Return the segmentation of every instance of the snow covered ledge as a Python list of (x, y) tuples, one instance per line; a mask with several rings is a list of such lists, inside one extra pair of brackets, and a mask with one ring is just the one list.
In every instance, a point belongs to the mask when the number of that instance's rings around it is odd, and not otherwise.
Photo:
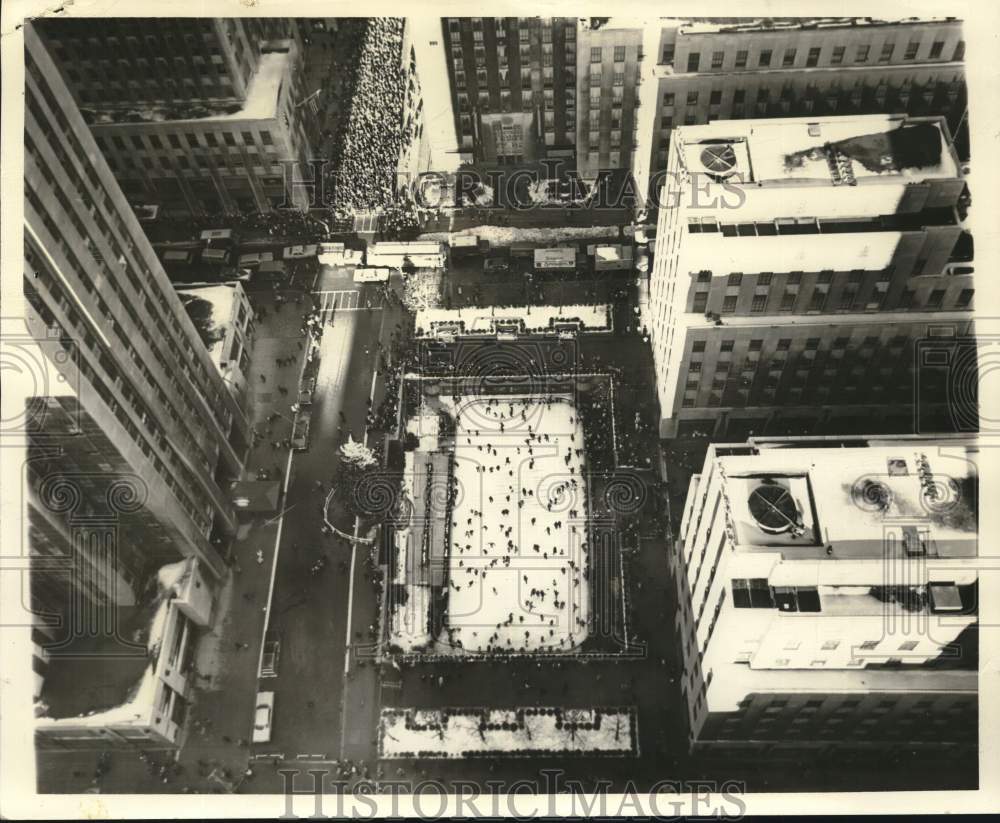
[(455, 309), (423, 309), (416, 312), (415, 327), (417, 337), (453, 338), (458, 336), (549, 335), (562, 336), (578, 333), (611, 332), (612, 326), (610, 306), (606, 304), (592, 305), (547, 306), (487, 307)]
[(533, 757), (543, 754), (583, 756), (632, 757), (638, 754), (637, 714), (634, 707), (594, 708), (525, 707), (510, 709), (471, 708), (434, 709), (388, 708), (381, 711), (378, 741), (380, 759), (457, 759), (477, 757)]

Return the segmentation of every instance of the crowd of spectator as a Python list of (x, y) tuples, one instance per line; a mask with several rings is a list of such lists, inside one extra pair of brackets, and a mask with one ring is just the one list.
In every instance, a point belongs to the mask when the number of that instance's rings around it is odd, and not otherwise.
[(349, 106), (342, 129), (343, 139), (331, 159), (335, 178), (332, 182), (335, 216), (343, 216), (352, 212), (378, 210), (390, 207), (396, 200), (396, 175), (403, 143), (402, 122), (407, 73), (401, 59), (404, 22), (402, 18), (371, 18), (366, 21)]

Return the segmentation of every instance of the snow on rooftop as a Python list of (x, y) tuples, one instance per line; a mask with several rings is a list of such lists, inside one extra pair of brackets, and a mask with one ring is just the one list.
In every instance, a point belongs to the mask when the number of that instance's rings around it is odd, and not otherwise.
[[(939, 125), (934, 121), (912, 121), (901, 115), (863, 115), (820, 119), (788, 118), (764, 120), (717, 121), (701, 126), (683, 127), (679, 130), (683, 140), (685, 165), (688, 171), (713, 172), (714, 168), (703, 164), (704, 151), (711, 146), (728, 146), (733, 152), (731, 170), (739, 174), (743, 183), (763, 183), (777, 181), (814, 181), (832, 184), (829, 151), (833, 147), (854, 178), (860, 182), (870, 179), (886, 180), (897, 179), (916, 180), (958, 177), (960, 173)], [(927, 160), (915, 166), (910, 145), (928, 139), (933, 128), (939, 145), (927, 147)], [(716, 161), (715, 166), (724, 165), (724, 156)]]
[(509, 709), (467, 708), (450, 710), (397, 708), (382, 710), (379, 725), (379, 757), (387, 759), (413, 758), (457, 758), (495, 755), (499, 752), (514, 754), (544, 751), (553, 753), (628, 756), (637, 753), (635, 709), (570, 709), (539, 707)]
[[(793, 498), (807, 516), (805, 525), (812, 530), (811, 512), (815, 509), (821, 542), (883, 541), (885, 528), (914, 523), (934, 541), (941, 556), (964, 556), (976, 542), (978, 516), (975, 500), (966, 499), (972, 485), (965, 456), (929, 445), (902, 443), (896, 447), (807, 450), (791, 449), (763, 449), (755, 455), (732, 455), (719, 458), (726, 465), (727, 489), (734, 506), (734, 517), (744, 523), (753, 521), (746, 509), (746, 483), (740, 479), (742, 475), (802, 476), (802, 482), (788, 484)], [(927, 459), (933, 491), (927, 492), (921, 458)]]
[(235, 287), (227, 285), (178, 288), (176, 291), (193, 322), (213, 361), (220, 369), (224, 364), (225, 355), (224, 346), (228, 329), (232, 321), (233, 311), (233, 304), (236, 298)]
[(292, 57), (289, 51), (263, 52), (260, 56), (256, 71), (247, 92), (247, 96), (241, 109), (231, 114), (219, 114), (204, 119), (214, 121), (267, 119), (277, 116), (279, 94), (283, 78), (289, 73)]
[(488, 334), (494, 332), (494, 324), (498, 322), (521, 322), (525, 332), (550, 330), (554, 323), (575, 320), (581, 321), (584, 331), (605, 331), (610, 329), (610, 310), (608, 304), (590, 305), (547, 306), (493, 307), (454, 309), (422, 309), (417, 312), (415, 324), (418, 334), (428, 335), (433, 333), (435, 327), (442, 324), (463, 324), (465, 334)]

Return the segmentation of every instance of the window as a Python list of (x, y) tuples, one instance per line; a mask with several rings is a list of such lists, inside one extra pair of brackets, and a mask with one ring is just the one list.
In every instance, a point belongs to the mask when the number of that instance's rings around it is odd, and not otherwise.
[(920, 43), (919, 41), (910, 41), (907, 45), (904, 55), (904, 60), (914, 60), (916, 57), (919, 49)]
[(704, 312), (707, 307), (708, 292), (696, 292), (693, 299), (692, 311), (697, 312)]
[(601, 47), (592, 47), (590, 53), (590, 63), (600, 63), (602, 60), (602, 51)]
[(700, 353), (705, 351), (706, 345), (706, 341), (694, 341), (692, 345), (692, 353)]
[(790, 285), (797, 285), (801, 284), (803, 273), (802, 271), (793, 271), (788, 274), (787, 283)]
[(733, 104), (738, 105), (744, 103), (745, 99), (745, 89), (738, 89), (733, 91)]
[(823, 650), (835, 650), (839, 647), (840, 643), (839, 641), (825, 641), (820, 648)]
[(761, 50), (758, 60), (758, 67), (765, 67), (770, 66), (771, 62), (772, 54), (772, 50)]
[(755, 295), (752, 299), (750, 312), (760, 313), (764, 312), (767, 302), (767, 295)]
[(817, 279), (817, 284), (831, 284), (833, 277), (833, 272), (828, 270), (819, 272)]
[(791, 311), (794, 307), (797, 295), (795, 292), (785, 292), (782, 296), (780, 306), (780, 310), (785, 311)]
[(732, 352), (734, 348), (735, 341), (732, 339), (727, 339), (720, 342), (720, 352)]
[(945, 289), (933, 289), (928, 298), (926, 306), (929, 308), (940, 308), (942, 304), (945, 293)]
[(784, 68), (793, 66), (797, 55), (797, 50), (791, 47), (784, 52), (782, 64)]
[(699, 70), (700, 60), (700, 52), (693, 52), (688, 55), (687, 71), (692, 72), (696, 72)]
[(775, 587), (773, 591), (774, 603), (781, 611), (820, 612), (821, 608), (818, 591), (815, 586)]
[(713, 90), (710, 94), (710, 105), (719, 105), (721, 102), (722, 92), (719, 90)]
[(737, 579), (733, 578), (731, 582), (733, 595), (733, 605), (737, 608), (773, 608), (774, 604), (767, 578)]
[(955, 49), (953, 53), (953, 61), (958, 62), (964, 60), (965, 45), (965, 41), (959, 41), (956, 45)]
[(814, 67), (818, 65), (821, 49), (820, 47), (813, 47), (808, 51), (806, 66), (809, 67)]
[(957, 299), (956, 304), (959, 307), (967, 307), (972, 301), (974, 294), (974, 289), (969, 288), (961, 290)]
[(857, 47), (855, 58), (855, 62), (865, 62), (868, 60), (870, 53), (870, 46), (866, 45), (862, 45)]
[(846, 46), (836, 46), (833, 50), (831, 57), (831, 64), (836, 65), (842, 64), (844, 60), (846, 50)]
[(944, 45), (944, 41), (933, 41), (928, 57), (931, 59), (935, 59), (940, 57), (943, 51)]
[(742, 283), (742, 279), (743, 275), (737, 272), (738, 273), (731, 273), (728, 277), (727, 282), (727, 286), (735, 287), (739, 287)]
[(698, 103), (699, 95), (699, 91), (688, 91), (686, 101), (688, 105), (695, 105)]
[(722, 68), (724, 59), (724, 51), (714, 51), (712, 56), (711, 65), (712, 69), (718, 69)]
[(254, 141), (252, 132), (244, 131), (240, 134), (245, 145), (253, 145)]
[(864, 274), (864, 272), (860, 270), (852, 270), (849, 275), (848, 282), (852, 284), (858, 284), (862, 282)]
[(877, 648), (880, 641), (876, 640), (869, 640), (861, 643), (859, 647), (862, 650), (873, 650)]
[(626, 46), (615, 46), (614, 51), (613, 58), (616, 63), (624, 62), (626, 58)]
[(901, 651), (911, 651), (917, 648), (918, 643), (917, 641), (909, 640), (901, 643), (898, 650)]
[(663, 107), (672, 107), (674, 104), (675, 97), (674, 93), (664, 93), (663, 98)]
[(758, 90), (757, 97), (757, 102), (766, 102), (769, 97), (769, 90), (766, 88), (762, 88)]
[(724, 313), (731, 313), (736, 310), (737, 296), (733, 295), (734, 296), (727, 296), (724, 298), (721, 311)]
[(179, 137), (177, 134), (171, 134), (167, 136), (171, 147), (177, 149), (181, 148), (181, 145)]
[(888, 63), (892, 57), (894, 49), (894, 44), (890, 42), (884, 44), (880, 53), (879, 60), (880, 63)]

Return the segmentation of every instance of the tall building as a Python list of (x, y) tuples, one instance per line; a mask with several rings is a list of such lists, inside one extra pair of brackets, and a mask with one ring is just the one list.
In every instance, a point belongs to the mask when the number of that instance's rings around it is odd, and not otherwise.
[[(36, 475), (40, 479), (65, 467), (79, 496), (80, 513), (108, 503), (110, 492), (95, 481), (119, 473), (131, 487), (122, 503), (131, 526), (117, 531), (125, 542), (119, 552), (129, 597), (146, 583), (151, 568), (185, 557), (195, 557), (209, 578), (218, 578), (224, 571), (222, 548), (237, 524), (226, 491), (228, 481), (239, 476), (249, 445), (249, 422), (191, 322), (33, 26), (25, 26), (25, 137), (24, 274), (26, 320), (31, 336), (50, 351), (51, 360), (65, 381), (58, 395), (44, 400), (51, 408), (31, 434), (53, 471)], [(31, 525), (49, 533), (55, 546), (60, 518), (64, 535), (73, 522), (72, 512), (37, 511)]]
[[(862, 418), (869, 427), (891, 415), (913, 416), (916, 351), (932, 339), (942, 346), (961, 347), (972, 330), (972, 239), (964, 224), (968, 199), (963, 173), (943, 117), (869, 116), (728, 121), (675, 129), (659, 213), (654, 258), (643, 317), (652, 341), (663, 437), (701, 432), (716, 439), (763, 432), (776, 416), (788, 423), (783, 433), (802, 433), (821, 420), (827, 432)], [(949, 397), (942, 391), (936, 402), (946, 406)]]
[(644, 25), (640, 21), (599, 18), (591, 21), (581, 20), (579, 25), (577, 63), (577, 94), (580, 101), (577, 118), (577, 168), (580, 178), (593, 182), (602, 170), (629, 169), (634, 146), (638, 138), (639, 90), (643, 52)]
[(577, 22), (575, 18), (446, 18), (442, 21), (459, 149), (465, 162), (486, 165), (499, 165), (532, 162), (546, 157), (572, 159), (576, 137)]
[[(215, 18), (175, 18), (164, 22), (124, 18), (95, 26), (89, 20), (43, 20), (38, 30), (124, 193), (133, 205), (158, 206), (163, 213), (211, 213), (226, 210), (266, 211), (286, 203), (302, 207), (308, 204), (308, 191), (292, 181), (311, 178), (312, 147), (318, 139), (319, 125), (312, 89), (305, 88), (303, 43), (295, 19)], [(299, 164), (288, 174), (283, 163)]]
[(966, 92), (964, 80), (962, 23), (954, 18), (888, 21), (865, 18), (807, 18), (782, 20), (751, 20), (720, 22), (670, 20), (647, 29), (640, 98), (640, 119), (637, 146), (632, 167), (638, 191), (645, 195), (652, 179), (666, 168), (671, 131), (676, 127), (732, 119), (799, 116), (853, 115), (884, 112), (917, 115), (944, 115), (958, 142), (960, 156), (967, 156)]
[(691, 745), (696, 749), (764, 751), (824, 750), (847, 746), (975, 750), (977, 731), (978, 650), (977, 625), (978, 481), (975, 446), (966, 438), (793, 438), (710, 445), (701, 475), (692, 476), (672, 565), (678, 593), (677, 625), (683, 656), (682, 688), (688, 712)]

